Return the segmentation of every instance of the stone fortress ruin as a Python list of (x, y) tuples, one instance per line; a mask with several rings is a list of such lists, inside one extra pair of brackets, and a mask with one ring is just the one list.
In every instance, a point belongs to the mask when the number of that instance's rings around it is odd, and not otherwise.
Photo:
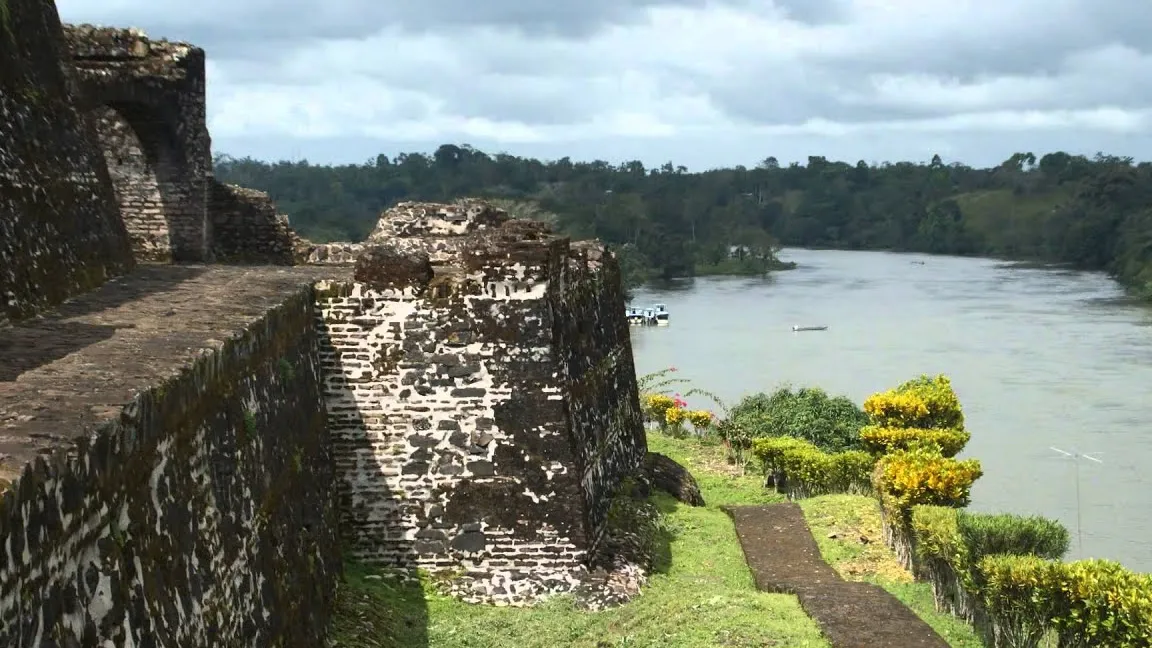
[(298, 237), (265, 194), (215, 181), (205, 117), (204, 51), (191, 45), (151, 39), (136, 30), (61, 25), (52, 0), (0, 1), (0, 385), (0, 646), (314, 646), (322, 644), (344, 556), (379, 565), (454, 571), (456, 591), (470, 600), (519, 603), (576, 587), (604, 541), (611, 496), (643, 462), (646, 450), (618, 267), (598, 242), (576, 243), (475, 200), (446, 205), (404, 203), (384, 213), (375, 232), (363, 243), (315, 245)]

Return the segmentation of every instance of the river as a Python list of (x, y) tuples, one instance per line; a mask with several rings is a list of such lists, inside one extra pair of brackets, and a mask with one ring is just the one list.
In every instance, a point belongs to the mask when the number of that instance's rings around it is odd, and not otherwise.
[[(732, 403), (743, 395), (782, 386), (817, 386), (857, 401), (922, 373), (949, 375), (960, 398), (972, 438), (963, 455), (980, 459), (985, 473), (973, 488), (971, 510), (1039, 514), (1063, 521), (1072, 535), (1069, 560), (1087, 556), (1114, 559), (1137, 571), (1152, 572), (1152, 334), (1152, 309), (1125, 299), (1122, 290), (1104, 274), (1025, 266), (996, 260), (890, 253), (785, 249), (780, 256), (800, 267), (764, 278), (701, 278), (663, 287), (638, 290), (633, 304), (667, 303), (671, 315), (669, 327), (633, 327), (633, 348), (639, 374), (676, 365), (680, 376)], [(1096, 454), (1103, 463), (1079, 461), (1082, 551), (1077, 538), (1077, 463), (1050, 448)], [(827, 331), (792, 333), (793, 324), (829, 326)], [(708, 407), (709, 401), (695, 398), (691, 404)]]

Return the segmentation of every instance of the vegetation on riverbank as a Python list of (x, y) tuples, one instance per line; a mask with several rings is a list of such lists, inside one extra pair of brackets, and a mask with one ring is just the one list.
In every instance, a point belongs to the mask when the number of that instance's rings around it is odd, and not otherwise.
[(374, 225), (380, 211), (402, 200), (448, 200), (469, 195), (495, 199), (519, 217), (544, 218), (574, 237), (600, 237), (619, 252), (630, 287), (648, 279), (713, 274), (759, 274), (782, 267), (775, 256), (780, 245), (845, 249), (875, 249), (984, 256), (1063, 263), (1080, 268), (1109, 271), (1138, 293), (1152, 298), (1152, 164), (1102, 154), (1091, 158), (1056, 152), (1039, 157), (1017, 152), (995, 168), (979, 169), (933, 157), (928, 163), (845, 163), (810, 155), (806, 164), (781, 165), (770, 156), (754, 168), (739, 167), (694, 173), (671, 163), (651, 169), (636, 161), (615, 165), (604, 162), (543, 161), (502, 154), (490, 155), (469, 147), (445, 144), (431, 154), (403, 153), (392, 158), (382, 155), (361, 165), (319, 166), (303, 162), (270, 163), (219, 156), (214, 167), (218, 179), (268, 191), (302, 234), (317, 241), (363, 239)]
[[(1061, 561), (1069, 546), (1069, 533), (1060, 523), (1040, 517), (966, 512), (971, 486), (982, 474), (978, 460), (955, 458), (970, 438), (959, 403), (946, 377), (920, 377), (866, 399), (863, 408), (870, 420), (857, 431), (866, 450), (829, 451), (781, 426), (753, 436), (749, 445), (778, 491), (795, 500), (835, 492), (871, 493), (886, 544), (893, 549), (901, 567), (931, 584), (935, 607), (971, 624), (983, 644), (997, 648), (1031, 648), (1044, 645), (1146, 648), (1152, 645), (1152, 576), (1129, 571), (1115, 562), (1104, 560)], [(809, 513), (815, 500), (803, 499)]]

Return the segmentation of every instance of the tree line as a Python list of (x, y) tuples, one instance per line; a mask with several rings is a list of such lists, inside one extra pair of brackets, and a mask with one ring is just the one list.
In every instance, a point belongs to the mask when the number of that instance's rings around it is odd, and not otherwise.
[(405, 152), (392, 158), (382, 154), (364, 163), (333, 166), (218, 156), (214, 165), (220, 180), (267, 191), (301, 234), (315, 241), (361, 240), (371, 231), (381, 210), (403, 200), (446, 201), (470, 195), (494, 200), (517, 216), (550, 220), (562, 232), (578, 238), (601, 238), (618, 252), (630, 286), (651, 279), (716, 274), (756, 274), (782, 267), (775, 254), (781, 246), (900, 251), (987, 256), (1068, 264), (1077, 268), (1108, 271), (1140, 295), (1152, 298), (1152, 163), (1103, 154), (1092, 157), (1056, 152), (1037, 157), (1032, 153), (1017, 153), (993, 168), (976, 168), (934, 157), (927, 163), (845, 163), (811, 155), (805, 164), (782, 165), (772, 156), (757, 165), (693, 172), (670, 162), (652, 169), (637, 161), (614, 165), (604, 161), (575, 162), (568, 158), (547, 161), (444, 144), (431, 154)]

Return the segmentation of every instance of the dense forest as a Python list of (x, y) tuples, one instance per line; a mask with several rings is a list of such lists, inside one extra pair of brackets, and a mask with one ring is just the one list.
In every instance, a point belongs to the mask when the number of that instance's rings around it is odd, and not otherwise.
[(268, 191), (299, 232), (315, 241), (360, 240), (372, 229), (380, 211), (402, 200), (442, 201), (475, 195), (497, 201), (516, 216), (547, 219), (572, 237), (599, 237), (618, 250), (630, 285), (649, 279), (714, 274), (754, 274), (780, 267), (775, 255), (780, 246), (911, 251), (1065, 263), (1079, 268), (1109, 271), (1143, 297), (1152, 297), (1152, 163), (1100, 154), (1092, 158), (1059, 152), (1046, 154), (1016, 153), (995, 168), (979, 169), (933, 157), (929, 163), (847, 164), (812, 155), (805, 164), (781, 165), (770, 156), (754, 168), (738, 167), (693, 173), (670, 162), (652, 169), (636, 161), (615, 165), (602, 161), (542, 160), (481, 152), (468, 146), (444, 145), (431, 154), (407, 153), (391, 158), (382, 154), (363, 164), (335, 166), (217, 157), (215, 166), (218, 179)]

